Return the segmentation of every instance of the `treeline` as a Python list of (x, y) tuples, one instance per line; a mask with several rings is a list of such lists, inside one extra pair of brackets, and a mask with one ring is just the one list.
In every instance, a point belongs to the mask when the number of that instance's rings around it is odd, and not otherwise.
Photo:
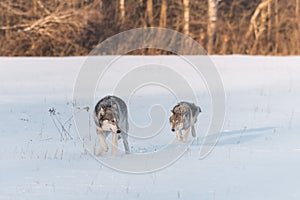
[[(0, 0), (0, 56), (73, 56), (86, 55), (100, 42), (116, 34), (129, 29), (145, 27), (162, 27), (172, 29), (188, 35), (208, 50), (209, 54), (291, 55), (300, 55), (300, 0), (167, 0), (71, 0), (67, 1), (55, 0)], [(157, 50), (146, 49), (130, 52), (134, 54), (166, 54), (170, 53)]]

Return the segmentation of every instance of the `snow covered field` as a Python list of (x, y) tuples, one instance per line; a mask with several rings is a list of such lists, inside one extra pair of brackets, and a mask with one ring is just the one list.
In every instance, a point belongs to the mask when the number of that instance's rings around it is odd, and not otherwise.
[[(72, 116), (73, 100), (73, 89), (78, 73), (86, 58), (0, 58), (0, 177), (0, 199), (140, 199), (203, 199), (207, 200), (260, 199), (264, 200), (285, 199), (300, 199), (300, 171), (300, 105), (300, 57), (259, 57), (237, 56), (211, 56), (221, 76), (226, 93), (226, 114), (223, 129), (218, 142), (211, 153), (203, 159), (199, 159), (199, 152), (211, 115), (211, 101), (205, 86), (199, 83), (200, 91), (196, 91), (203, 111), (198, 120), (198, 137), (183, 156), (173, 164), (153, 173), (135, 174), (119, 172), (105, 166), (93, 158), (85, 149), (76, 131)], [(134, 105), (129, 105), (133, 120), (143, 125), (150, 123), (146, 115), (138, 114), (147, 112), (145, 105), (154, 105), (157, 98), (167, 107), (176, 103), (174, 98), (164, 98), (164, 90), (159, 87), (145, 87), (146, 93), (138, 89), (133, 99)], [(149, 140), (141, 141), (128, 137), (132, 153), (151, 153), (159, 150), (175, 136), (171, 132), (169, 126), (164, 124), (162, 134), (151, 136)], [(147, 63), (157, 62), (162, 63), (167, 62), (178, 66), (177, 57), (126, 57), (119, 61), (125, 65), (135, 64), (137, 58), (143, 60)], [(107, 87), (97, 88), (97, 99), (106, 95)], [(121, 162), (124, 157), (121, 151), (115, 161)], [(50, 108), (55, 108), (55, 116), (49, 113)], [(91, 120), (91, 134), (96, 133)], [(103, 158), (113, 159), (108, 152)], [(193, 74), (185, 74), (193, 80)], [(60, 122), (66, 130), (61, 130)], [(107, 76), (108, 81), (115, 78)], [(118, 145), (122, 148), (121, 141)], [(148, 95), (152, 93), (160, 95)]]

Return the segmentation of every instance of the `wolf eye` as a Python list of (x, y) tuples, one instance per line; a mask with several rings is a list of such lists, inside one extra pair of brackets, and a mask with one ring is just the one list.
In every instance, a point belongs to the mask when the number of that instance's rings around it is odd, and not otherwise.
[(116, 121), (114, 120), (110, 121), (114, 123)]

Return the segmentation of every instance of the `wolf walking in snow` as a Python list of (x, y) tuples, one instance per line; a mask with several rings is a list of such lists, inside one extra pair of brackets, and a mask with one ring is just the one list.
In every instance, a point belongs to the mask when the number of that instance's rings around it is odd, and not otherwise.
[[(194, 103), (184, 102), (180, 102), (171, 110), (171, 114), (169, 119), (171, 126), (171, 131), (176, 133), (177, 140), (185, 142), (187, 139), (190, 130), (191, 128), (192, 136), (196, 138), (196, 134), (194, 126), (197, 121), (198, 116), (201, 111), (200, 107), (196, 106)], [(184, 130), (184, 136), (182, 137), (181, 131)]]
[(112, 132), (112, 155), (116, 155), (117, 143), (118, 139), (122, 138), (126, 154), (130, 153), (127, 139), (128, 135), (128, 113), (126, 104), (123, 100), (115, 96), (106, 96), (99, 101), (96, 105), (94, 111), (94, 119), (99, 140), (101, 146), (99, 152), (95, 155), (99, 156), (104, 152), (102, 151), (108, 152), (108, 147), (106, 141), (106, 137)]

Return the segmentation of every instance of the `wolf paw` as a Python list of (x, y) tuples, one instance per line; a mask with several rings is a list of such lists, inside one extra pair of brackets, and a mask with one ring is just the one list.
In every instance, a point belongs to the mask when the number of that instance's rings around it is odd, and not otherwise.
[(96, 155), (97, 157), (102, 156), (100, 155), (104, 152), (108, 152), (108, 148), (101, 148)]

